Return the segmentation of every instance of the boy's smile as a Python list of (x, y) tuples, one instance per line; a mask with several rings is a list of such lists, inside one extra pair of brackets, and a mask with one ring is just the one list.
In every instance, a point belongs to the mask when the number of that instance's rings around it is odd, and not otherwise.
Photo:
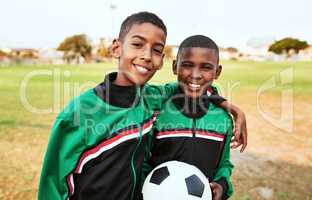
[(115, 84), (122, 85), (144, 85), (147, 81), (151, 79), (155, 72), (160, 69), (163, 63), (163, 51), (165, 44), (166, 36), (162, 29), (150, 23), (144, 23), (140, 24), (134, 24), (129, 31), (126, 36), (122, 39), (114, 41), (112, 47), (113, 55), (119, 59), (119, 72), (116, 79)]
[(188, 48), (183, 48), (178, 56), (177, 61), (173, 65), (173, 72), (177, 75), (180, 86), (186, 95), (192, 98), (198, 98), (207, 91), (208, 87), (212, 84), (213, 80), (219, 76), (222, 67), (218, 65), (218, 56), (215, 50), (207, 48), (193, 47)]

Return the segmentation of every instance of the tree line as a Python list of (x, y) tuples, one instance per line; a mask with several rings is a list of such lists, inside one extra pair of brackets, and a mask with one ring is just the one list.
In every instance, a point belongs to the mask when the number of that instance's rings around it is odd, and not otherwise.
[[(57, 49), (64, 52), (64, 58), (68, 63), (74, 60), (78, 63), (81, 56), (87, 63), (92, 60), (92, 47), (90, 39), (84, 34), (78, 34), (80, 35), (75, 35), (65, 38), (60, 44)], [(268, 51), (277, 54), (285, 54), (289, 57), (292, 50), (297, 53), (301, 50), (306, 48), (309, 46), (307, 42), (294, 38), (287, 37), (283, 39), (276, 41), (269, 46)], [(110, 50), (110, 46), (108, 46), (104, 43), (101, 42), (99, 46), (97, 47), (95, 55), (98, 58), (110, 58), (111, 56)], [(165, 56), (169, 58), (173, 58), (173, 50), (172, 46), (166, 46), (164, 50)], [(228, 49), (233, 50), (234, 49)]]

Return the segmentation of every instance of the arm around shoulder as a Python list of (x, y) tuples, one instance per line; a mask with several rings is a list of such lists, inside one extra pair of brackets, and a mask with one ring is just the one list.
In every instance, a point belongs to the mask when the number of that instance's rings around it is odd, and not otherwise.
[(147, 85), (145, 88), (144, 96), (146, 100), (148, 105), (154, 110), (160, 110), (162, 106), (163, 103), (176, 93), (177, 87), (178, 87), (178, 83), (166, 83), (168, 84), (160, 85)]

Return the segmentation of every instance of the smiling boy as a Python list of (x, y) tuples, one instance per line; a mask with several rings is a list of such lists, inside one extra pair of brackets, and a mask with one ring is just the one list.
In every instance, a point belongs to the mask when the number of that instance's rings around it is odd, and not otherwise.
[(233, 166), (230, 161), (230, 143), (233, 132), (232, 119), (224, 110), (214, 105), (211, 100), (212, 86), (213, 81), (219, 77), (222, 67), (219, 63), (219, 51), (217, 46), (210, 38), (200, 35), (196, 35), (187, 38), (181, 44), (179, 48), (176, 62), (173, 63), (173, 71), (179, 83), (179, 88), (176, 92), (164, 105), (155, 123), (155, 128), (154, 139), (150, 164), (154, 167), (164, 162), (174, 160), (185, 162), (196, 166), (204, 173), (209, 180), (213, 194), (213, 200), (227, 199), (233, 192), (230, 176)]
[[(138, 197), (141, 170), (144, 157), (148, 153), (144, 145), (155, 118), (152, 111), (154, 105), (152, 100), (148, 102), (142, 98), (144, 91), (144, 85), (163, 64), (163, 49), (165, 44), (167, 32), (165, 24), (156, 15), (146, 12), (142, 12), (131, 15), (123, 22), (118, 39), (114, 40), (112, 46), (112, 53), (119, 61), (117, 73), (108, 74), (103, 82), (94, 88), (87, 91), (72, 101), (57, 117), (53, 127), (42, 171), (38, 196), (39, 200), (80, 199), (96, 200), (100, 199), (113, 200), (131, 200)], [(167, 98), (166, 93), (170, 94), (170, 87), (163, 87), (164, 93), (157, 88), (149, 87), (149, 93), (158, 93)], [(159, 95), (156, 100), (161, 99)]]

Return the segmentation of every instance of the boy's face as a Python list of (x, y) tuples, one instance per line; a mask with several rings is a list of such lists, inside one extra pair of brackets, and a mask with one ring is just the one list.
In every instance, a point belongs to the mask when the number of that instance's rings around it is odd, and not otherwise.
[(182, 89), (186, 95), (192, 98), (197, 98), (206, 92), (208, 88), (212, 83), (214, 79), (217, 79), (221, 72), (223, 66), (218, 66), (218, 57), (215, 50), (206, 48), (193, 47), (195, 48), (186, 48), (182, 49), (182, 50), (178, 56), (177, 61), (173, 63), (173, 71), (177, 76), (180, 85)]
[(164, 45), (165, 47), (166, 36), (162, 29), (150, 23), (144, 23), (140, 24), (133, 24), (128, 33), (120, 40), (114, 40), (112, 47), (112, 51), (114, 56), (119, 59), (119, 70), (117, 78), (116, 83), (120, 85), (141, 85), (145, 84), (149, 80), (150, 80), (156, 71), (162, 67), (164, 54), (163, 53)]

